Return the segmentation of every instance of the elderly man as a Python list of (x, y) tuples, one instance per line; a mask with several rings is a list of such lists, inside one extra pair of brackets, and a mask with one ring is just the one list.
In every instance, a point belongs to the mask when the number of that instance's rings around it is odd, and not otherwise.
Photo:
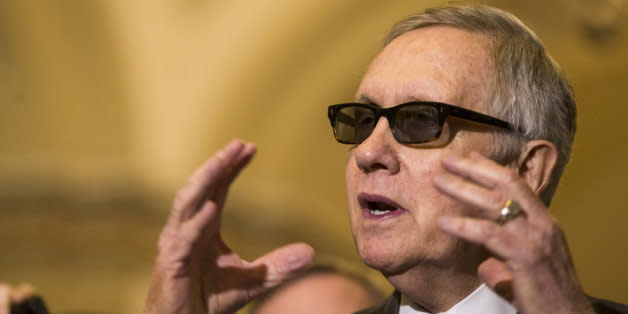
[[(395, 294), (380, 306), (363, 313), (590, 313), (596, 310), (625, 311), (620, 305), (588, 298), (581, 288), (562, 232), (547, 209), (569, 156), (575, 130), (575, 104), (570, 86), (535, 35), (512, 14), (484, 6), (459, 6), (430, 10), (408, 18), (395, 25), (386, 38), (382, 50), (367, 71), (357, 93), (357, 102), (329, 107), (329, 116), (337, 141), (352, 145), (345, 172), (350, 222), (357, 249), (366, 264), (380, 271), (396, 289)], [(199, 168), (177, 195), (172, 213), (159, 241), (159, 251), (145, 313), (226, 313), (234, 311), (263, 291), (275, 285), (311, 262), (313, 250), (303, 243), (281, 248), (251, 263), (241, 260), (220, 238), (220, 216), (228, 186), (254, 154), (255, 146), (235, 140)]]

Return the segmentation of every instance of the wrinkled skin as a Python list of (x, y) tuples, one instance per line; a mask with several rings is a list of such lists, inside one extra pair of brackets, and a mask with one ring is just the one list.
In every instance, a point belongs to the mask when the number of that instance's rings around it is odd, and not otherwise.
[[(546, 187), (556, 162), (556, 147), (545, 141), (529, 141), (516, 163), (503, 167), (485, 158), (487, 145), (491, 145), (489, 133), (459, 122), (446, 126), (451, 137), (430, 147), (402, 145), (395, 141), (386, 120), (382, 118), (369, 138), (350, 152), (346, 174), (351, 226), (359, 253), (368, 265), (380, 270), (392, 284), (412, 301), (431, 311), (443, 311), (469, 293), (483, 281), (512, 302), (520, 313), (593, 313), (578, 281), (563, 233), (537, 196)], [(311, 262), (313, 251), (308, 245), (298, 244), (282, 248), (250, 263), (243, 260), (226, 246), (220, 236), (220, 215), (229, 185), (254, 154), (254, 146), (236, 141), (229, 145), (194, 173), (186, 186), (177, 195), (170, 218), (162, 233), (145, 313), (231, 313), (262, 292)], [(430, 27), (405, 34), (394, 40), (371, 65), (358, 91), (358, 100), (366, 102), (365, 98), (384, 108), (413, 100), (440, 101), (482, 112), (490, 94), (486, 83), (491, 77), (485, 72), (492, 67), (483, 36), (445, 27)], [(406, 212), (380, 223), (365, 220), (356, 198), (363, 192), (382, 194), (400, 203)], [(512, 199), (520, 203), (526, 215), (502, 225), (495, 224), (495, 219), (506, 201)]]
[[(547, 141), (537, 140), (528, 142), (517, 160), (505, 167), (480, 156), (487, 156), (493, 143), (490, 126), (475, 124), (449, 117), (440, 138), (434, 142), (418, 145), (403, 145), (394, 139), (388, 119), (381, 117), (368, 139), (351, 149), (347, 162), (346, 179), (350, 222), (357, 248), (366, 264), (381, 271), (393, 285), (414, 303), (432, 312), (445, 311), (469, 294), (483, 282), (511, 301), (520, 313), (591, 313), (591, 308), (578, 280), (563, 233), (538, 196), (547, 186), (557, 159), (557, 148)], [(492, 94), (493, 67), (489, 41), (484, 35), (444, 26), (432, 26), (407, 32), (393, 40), (376, 58), (363, 78), (357, 93), (357, 101), (388, 108), (410, 101), (431, 101), (442, 102), (485, 113)], [(373, 218), (358, 200), (366, 193), (385, 197), (400, 205), (394, 215)], [(526, 215), (502, 226), (494, 222), (505, 202), (512, 199), (521, 203)]]
[[(513, 303), (520, 313), (594, 313), (579, 283), (563, 232), (541, 200), (519, 173), (501, 166), (477, 153), (473, 153), (467, 158), (450, 158), (443, 161), (443, 168), (447, 170), (447, 174), (435, 178), (434, 185), (445, 194), (461, 202), (472, 205), (477, 217), (443, 217), (438, 221), (441, 228), (452, 235), (484, 247), (495, 256), (481, 264), (478, 270), (479, 275), (488, 285)], [(496, 209), (504, 206), (505, 201), (515, 199), (522, 207), (524, 214), (501, 225), (495, 223)]]
[(251, 159), (256, 151), (254, 145), (234, 140), (194, 172), (190, 177), (186, 185), (177, 193), (170, 216), (159, 238), (159, 252), (157, 257), (144, 313), (157, 314), (232, 313), (243, 306), (259, 294), (278, 284), (295, 272), (309, 265), (313, 258), (313, 249), (308, 245), (300, 243), (286, 246), (269, 253), (252, 262), (243, 260), (225, 244), (220, 235), (220, 223), (222, 210), (230, 184)]

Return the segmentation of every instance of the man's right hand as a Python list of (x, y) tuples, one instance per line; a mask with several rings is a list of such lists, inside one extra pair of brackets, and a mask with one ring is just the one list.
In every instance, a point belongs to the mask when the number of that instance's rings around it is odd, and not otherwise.
[(249, 143), (245, 144), (235, 139), (196, 170), (190, 177), (186, 186), (177, 193), (170, 216), (160, 236), (158, 244), (159, 250), (154, 269), (144, 313), (156, 314), (233, 313), (261, 293), (278, 284), (295, 272), (310, 264), (315, 252), (309, 245), (302, 243), (288, 245), (267, 254), (252, 262), (243, 260), (225, 244), (220, 235), (221, 215), (228, 190), (231, 183), (252, 158), (255, 153), (255, 146)]

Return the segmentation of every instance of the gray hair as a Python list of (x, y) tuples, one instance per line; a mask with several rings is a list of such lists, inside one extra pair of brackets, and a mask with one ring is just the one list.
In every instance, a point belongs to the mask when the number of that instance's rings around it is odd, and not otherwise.
[(449, 26), (472, 32), (485, 34), (489, 39), (495, 66), (494, 75), (492, 102), (486, 105), (488, 113), (510, 122), (521, 130), (520, 134), (514, 132), (494, 134), (493, 142), (500, 141), (499, 145), (493, 145), (491, 158), (503, 164), (511, 163), (518, 158), (526, 141), (537, 139), (547, 140), (556, 146), (559, 154), (557, 163), (548, 186), (540, 195), (545, 204), (549, 205), (570, 155), (576, 127), (576, 106), (572, 89), (564, 74), (558, 65), (547, 53), (539, 38), (526, 25), (513, 15), (502, 10), (482, 5), (463, 5), (428, 9), (423, 13), (410, 16), (395, 24), (384, 39), (382, 49), (396, 38), (410, 31), (421, 28), (440, 25)]

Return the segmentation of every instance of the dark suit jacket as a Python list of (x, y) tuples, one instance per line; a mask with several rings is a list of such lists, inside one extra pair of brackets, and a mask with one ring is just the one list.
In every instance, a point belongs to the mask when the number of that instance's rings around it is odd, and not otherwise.
[[(357, 312), (354, 314), (398, 314), (400, 305), (401, 294), (396, 290), (393, 294), (378, 305), (374, 307)], [(606, 300), (589, 297), (589, 299), (597, 314), (628, 314), (628, 307), (624, 305)]]

